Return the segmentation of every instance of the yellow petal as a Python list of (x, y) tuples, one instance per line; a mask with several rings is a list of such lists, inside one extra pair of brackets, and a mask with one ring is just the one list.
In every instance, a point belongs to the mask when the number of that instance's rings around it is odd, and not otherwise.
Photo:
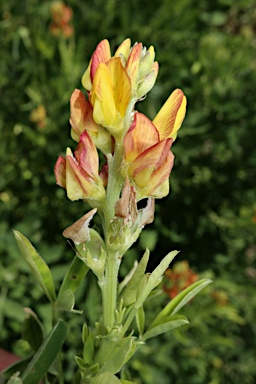
[(90, 77), (91, 65), (91, 59), (90, 62), (87, 68), (82, 77), (82, 80), (81, 81), (84, 88), (88, 91), (90, 91), (92, 87), (91, 76)]
[(126, 67), (127, 72), (131, 80), (132, 84), (132, 88), (133, 90), (137, 90), (138, 81), (139, 73), (139, 68), (142, 50), (142, 45), (143, 44), (139, 43), (134, 45), (132, 49), (127, 62)]
[(143, 192), (147, 196), (153, 196), (159, 198), (161, 198), (165, 196), (169, 193), (169, 176), (171, 172), (173, 165), (174, 161), (174, 157), (173, 152), (169, 151), (165, 160), (161, 165), (161, 166), (154, 171), (151, 175), (150, 180), (147, 186), (144, 190)]
[(172, 139), (168, 139), (170, 140), (165, 139), (160, 142), (149, 148), (138, 156), (131, 164), (128, 171), (129, 175), (135, 180), (136, 184), (138, 183), (139, 187), (145, 187), (149, 182), (150, 176), (156, 168), (157, 170), (165, 160), (168, 155)]
[(76, 159), (78, 163), (84, 171), (85, 171), (87, 175), (93, 179), (98, 175), (99, 161), (98, 153), (96, 148), (91, 138), (85, 130), (80, 137), (80, 139), (77, 148), (74, 154)]
[(151, 147), (159, 141), (159, 135), (157, 130), (150, 120), (146, 116), (141, 113), (137, 112), (135, 114), (133, 123), (131, 127), (127, 133), (124, 139), (124, 155), (126, 163), (130, 163), (142, 153), (147, 149)]
[(131, 82), (129, 77), (124, 67), (123, 66), (119, 57), (115, 57), (108, 61), (107, 66), (110, 76), (113, 93), (116, 108), (122, 118), (125, 116), (127, 108), (131, 98)]
[(66, 155), (66, 185), (67, 195), (69, 199), (73, 201), (86, 198), (92, 191), (92, 186), (86, 173), (81, 170), (81, 168), (76, 161), (74, 157), (70, 148), (67, 148)]
[(98, 67), (100, 63), (106, 63), (111, 57), (110, 47), (109, 43), (107, 39), (103, 39), (98, 45), (92, 56), (91, 63), (91, 68), (90, 73), (92, 81), (93, 81)]
[(93, 119), (93, 110), (91, 105), (80, 90), (76, 89), (71, 96), (70, 101), (70, 123), (72, 127), (71, 132), (71, 136), (75, 141), (79, 141), (79, 137), (83, 132), (85, 130), (96, 132), (98, 131), (98, 126)]
[(66, 160), (64, 157), (60, 156), (59, 157), (55, 165), (54, 170), (56, 180), (56, 184), (64, 188), (66, 188)]
[(130, 38), (128, 38), (124, 40), (117, 49), (114, 56), (117, 57), (124, 57), (127, 62), (127, 60), (130, 53), (131, 43), (131, 42)]
[(113, 87), (112, 87), (110, 74), (106, 64), (102, 63), (98, 65), (98, 68), (94, 78), (93, 85), (91, 93), (91, 101), (93, 105), (93, 117), (95, 122), (102, 125), (106, 127), (115, 125), (117, 117), (116, 111), (116, 107), (113, 92)]
[(180, 89), (176, 89), (170, 96), (165, 103), (158, 113), (153, 121), (154, 124), (158, 130), (160, 135), (160, 140), (168, 137), (175, 139), (176, 138), (176, 134), (181, 125), (183, 120), (185, 116), (186, 108), (186, 98), (183, 93)]

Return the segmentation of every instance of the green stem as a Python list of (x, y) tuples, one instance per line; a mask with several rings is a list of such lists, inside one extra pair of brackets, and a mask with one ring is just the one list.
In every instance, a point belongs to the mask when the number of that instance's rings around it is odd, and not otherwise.
[[(62, 356), (61, 351), (59, 351), (57, 357), (58, 375), (58, 384), (64, 384), (63, 366), (62, 365)], [(56, 308), (55, 310), (55, 306), (53, 303), (52, 308), (52, 327), (54, 327), (58, 321), (58, 314)]]
[(117, 200), (119, 199), (123, 181), (120, 175), (120, 169), (123, 153), (123, 145), (117, 142), (114, 155), (108, 158), (109, 175), (106, 200), (106, 204), (104, 208), (104, 221), (103, 225), (105, 234), (105, 240), (107, 251), (107, 257), (105, 271), (105, 278), (102, 287), (103, 315), (103, 320), (105, 328), (109, 331), (112, 329), (115, 321), (115, 315), (117, 296), (118, 273), (120, 264), (121, 256), (112, 246), (110, 242), (111, 228), (111, 223), (114, 217), (115, 213), (114, 207)]
[(134, 108), (135, 100), (132, 99), (127, 109), (126, 115), (124, 119), (124, 129), (120, 136), (116, 138), (114, 155), (109, 154), (108, 159), (108, 184), (105, 205), (103, 209), (103, 225), (105, 237), (105, 241), (107, 250), (107, 257), (105, 271), (105, 278), (101, 287), (102, 291), (103, 313), (103, 322), (105, 327), (108, 332), (113, 328), (115, 321), (115, 315), (117, 300), (118, 274), (122, 256), (122, 253), (117, 250), (110, 242), (110, 238), (112, 231), (111, 225), (115, 215), (115, 205), (119, 198), (124, 181), (124, 177), (120, 174), (123, 157), (123, 143), (124, 137), (130, 126), (132, 119), (132, 112)]

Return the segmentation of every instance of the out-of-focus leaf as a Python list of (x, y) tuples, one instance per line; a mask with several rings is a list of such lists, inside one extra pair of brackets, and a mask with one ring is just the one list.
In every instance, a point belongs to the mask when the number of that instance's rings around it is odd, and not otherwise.
[(140, 295), (137, 299), (135, 305), (136, 308), (139, 309), (151, 292), (159, 282), (169, 265), (178, 253), (178, 251), (173, 251), (169, 253), (168, 253), (160, 263), (150, 275), (145, 286)]
[(64, 311), (76, 313), (80, 314), (84, 311), (76, 310), (74, 310), (75, 298), (73, 291), (71, 289), (67, 289), (60, 295), (59, 296), (55, 304), (55, 308), (60, 311)]
[[(105, 354), (106, 358), (105, 361), (99, 371), (99, 373), (110, 372), (114, 374), (120, 371), (122, 367), (134, 352), (135, 352), (136, 346), (133, 338), (127, 338), (122, 340), (118, 343), (114, 342), (112, 344), (112, 348), (113, 349), (109, 350), (109, 343), (104, 344), (101, 353), (102, 358)], [(94, 361), (98, 361), (97, 356), (96, 356)]]
[(143, 341), (174, 329), (189, 323), (186, 317), (185, 317), (181, 315), (174, 315), (163, 319), (163, 321), (159, 324), (152, 328), (152, 326), (148, 331), (147, 330), (143, 336)]
[(42, 258), (37, 252), (28, 239), (18, 231), (14, 230), (14, 235), (21, 253), (25, 260), (29, 266), (33, 274), (40, 285), (44, 292), (51, 302), (54, 302), (56, 298), (54, 285), (52, 276), (49, 268)]
[(70, 291), (75, 292), (85, 277), (89, 269), (82, 260), (81, 260), (76, 256), (75, 256), (71, 265), (68, 271), (65, 276), (61, 286), (60, 288), (59, 295), (60, 296), (67, 290), (72, 290)]
[(120, 384), (120, 380), (114, 375), (110, 372), (106, 372), (104, 373), (103, 373), (98, 376), (91, 381), (91, 384)]
[(144, 254), (139, 263), (133, 275), (128, 283), (124, 289), (123, 294), (122, 292), (121, 296), (123, 300), (123, 304), (124, 306), (128, 306), (134, 302), (135, 302), (138, 289), (138, 286), (145, 273), (147, 265), (149, 258), (149, 250), (147, 249)]
[(136, 321), (140, 336), (141, 335), (142, 335), (144, 331), (145, 319), (145, 314), (143, 306), (142, 305), (136, 314)]
[(67, 330), (67, 326), (63, 320), (59, 320), (45, 340), (41, 346), (28, 365), (21, 378), (22, 378), (24, 384), (34, 384), (39, 382), (47, 372), (57, 356), (58, 352), (59, 352), (66, 337)]
[(24, 308), (26, 315), (26, 317), (23, 323), (22, 331), (22, 335), (23, 339), (27, 341), (30, 345), (33, 350), (36, 351), (38, 350), (42, 343), (44, 338), (44, 332), (42, 323), (40, 321), (35, 313), (29, 308)]
[(169, 302), (166, 306), (159, 314), (151, 324), (149, 327), (149, 330), (156, 326), (157, 324), (161, 323), (162, 319), (166, 318), (168, 316), (173, 315), (177, 312), (185, 305), (198, 293), (205, 287), (211, 283), (212, 281), (209, 279), (203, 279), (196, 282), (181, 292), (173, 299)]

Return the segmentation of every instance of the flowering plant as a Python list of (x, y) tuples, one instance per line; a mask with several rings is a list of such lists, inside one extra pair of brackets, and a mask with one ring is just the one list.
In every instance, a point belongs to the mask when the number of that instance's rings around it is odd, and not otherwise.
[[(55, 166), (56, 183), (65, 189), (70, 200), (84, 200), (91, 206), (91, 210), (83, 215), (80, 219), (64, 230), (63, 235), (74, 243), (75, 256), (57, 294), (54, 284), (51, 271), (26, 237), (17, 231), (13, 231), (20, 251), (51, 304), (52, 310), (52, 331), (45, 337), (42, 325), (35, 313), (28, 309), (24, 327), (24, 335), (34, 352), (25, 368), (21, 369), (21, 378), (17, 373), (9, 380), (10, 384), (17, 383), (31, 384), (39, 381), (65, 383), (60, 351), (67, 334), (67, 325), (62, 318), (63, 311), (81, 313), (74, 309), (75, 299), (74, 294), (90, 269), (97, 279), (102, 299), (102, 315), (92, 329), (84, 323), (81, 334), (84, 348), (75, 355), (79, 374), (76, 383), (101, 384), (133, 383), (124, 376), (122, 368), (138, 349), (149, 339), (188, 323), (187, 319), (177, 312), (211, 281), (206, 279), (197, 281), (181, 292), (163, 308), (151, 323), (147, 324), (147, 314), (144, 310), (144, 303), (154, 294), (166, 270), (178, 252), (174, 251), (167, 254), (151, 274), (146, 272), (149, 255), (148, 249), (125, 278), (120, 283), (118, 277), (119, 269), (126, 252), (138, 238), (143, 228), (154, 220), (155, 199), (167, 196), (169, 192), (169, 177), (173, 166), (174, 156), (170, 149), (176, 137), (185, 115), (186, 98), (180, 89), (174, 90), (153, 121), (135, 109), (136, 102), (143, 99), (154, 85), (158, 72), (158, 65), (153, 46), (147, 49), (137, 42), (132, 48), (130, 39), (125, 39), (112, 57), (108, 40), (104, 40), (99, 43), (82, 78), (86, 94), (76, 88), (70, 99), (71, 136), (78, 144), (74, 153), (68, 147), (65, 156), (59, 156)], [(98, 232), (89, 226), (96, 213), (101, 218), (102, 231)], [(139, 209), (137, 203), (147, 198), (146, 207)]]

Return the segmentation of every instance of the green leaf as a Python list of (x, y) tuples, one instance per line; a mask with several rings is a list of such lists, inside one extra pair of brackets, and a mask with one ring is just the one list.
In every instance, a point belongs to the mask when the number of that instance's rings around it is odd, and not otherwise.
[[(102, 367), (100, 368), (99, 373), (110, 372), (114, 374), (120, 371), (122, 367), (128, 360), (132, 356), (136, 349), (136, 346), (133, 338), (127, 338), (122, 340), (118, 343), (112, 340), (112, 347), (109, 351), (108, 348), (109, 344), (104, 344), (100, 354), (103, 356), (105, 352), (106, 359)], [(98, 361), (97, 356), (96, 356), (94, 361)], [(102, 342), (105, 340), (103, 338)]]
[(135, 382), (127, 381), (129, 380), (120, 379), (120, 382), (123, 384), (137, 384)]
[(83, 355), (83, 359), (85, 363), (89, 365), (93, 362), (94, 352), (95, 348), (94, 347), (94, 338), (93, 334), (89, 328), (88, 331), (88, 335), (85, 342), (84, 341)]
[(44, 332), (42, 323), (40, 321), (35, 313), (29, 308), (24, 308), (26, 315), (26, 317), (23, 323), (22, 332), (22, 338), (28, 342), (33, 350), (37, 351), (43, 342), (44, 336)]
[(144, 331), (145, 319), (145, 314), (143, 306), (141, 306), (136, 314), (136, 321), (138, 329), (140, 336), (142, 336)]
[(121, 296), (123, 299), (123, 304), (124, 306), (128, 306), (135, 302), (139, 283), (141, 282), (141, 280), (144, 276), (149, 258), (149, 250), (147, 249), (144, 254), (139, 263), (136, 270), (128, 283), (124, 289), (124, 290)]
[(56, 298), (54, 285), (52, 276), (49, 268), (45, 262), (40, 256), (27, 238), (18, 231), (14, 230), (14, 235), (18, 245), (20, 251), (25, 260), (29, 266), (33, 274), (40, 285), (44, 292), (51, 302), (54, 302)]
[(67, 325), (61, 320), (59, 320), (45, 340), (41, 346), (28, 365), (21, 378), (22, 378), (24, 384), (34, 384), (39, 382), (47, 372), (51, 365), (54, 361), (58, 354), (66, 337), (67, 329)]
[(181, 315), (174, 315), (163, 319), (163, 321), (159, 324), (144, 333), (142, 340), (144, 341), (148, 339), (159, 335), (163, 333), (165, 333), (181, 326), (189, 323), (186, 317), (185, 317)]
[[(6, 379), (18, 372), (21, 372), (25, 370), (28, 364), (31, 359), (31, 356), (30, 356), (18, 361), (14, 363), (5, 369), (1, 372)], [(1, 379), (1, 375), (0, 377)]]
[(75, 298), (73, 291), (70, 289), (65, 290), (62, 294), (58, 296), (58, 298), (56, 302), (55, 308), (60, 311), (65, 311), (69, 312), (82, 313), (82, 311), (74, 310)]
[(94, 378), (91, 382), (91, 384), (120, 384), (120, 380), (114, 375), (110, 372), (105, 372)]
[(178, 294), (175, 298), (171, 300), (159, 314), (151, 324), (148, 329), (151, 329), (157, 325), (161, 323), (162, 319), (167, 317), (168, 316), (173, 315), (176, 313), (184, 306), (197, 294), (205, 287), (212, 282), (211, 280), (207, 279), (203, 279), (201, 280), (196, 282)]
[(123, 336), (128, 329), (134, 318), (137, 312), (143, 304), (150, 294), (154, 288), (158, 285), (162, 278), (163, 274), (166, 270), (174, 258), (178, 253), (178, 251), (172, 251), (164, 257), (164, 258), (151, 274), (152, 275), (144, 275), (137, 287), (137, 299), (124, 324), (121, 333)]
[(172, 251), (164, 257), (164, 258), (160, 263), (155, 269), (149, 277), (145, 286), (142, 292), (136, 301), (135, 306), (135, 308), (139, 309), (151, 292), (161, 280), (162, 276), (172, 261), (179, 252), (177, 251)]
[(14, 374), (9, 380), (7, 384), (23, 384), (23, 383), (20, 377), (19, 378), (20, 374), (19, 372), (18, 372)]
[(89, 269), (82, 260), (76, 256), (75, 256), (71, 265), (68, 271), (65, 276), (59, 291), (59, 296), (61, 296), (65, 291), (70, 290), (73, 292), (75, 292), (86, 275), (89, 270)]

